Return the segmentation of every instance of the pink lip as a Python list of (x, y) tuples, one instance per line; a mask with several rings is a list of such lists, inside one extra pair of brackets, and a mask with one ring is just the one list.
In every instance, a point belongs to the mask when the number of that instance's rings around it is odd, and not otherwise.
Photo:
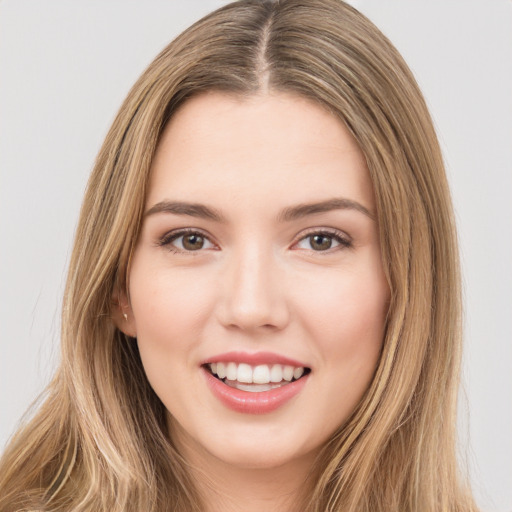
[[(243, 391), (230, 387), (214, 376), (203, 367), (202, 371), (205, 376), (208, 385), (213, 394), (227, 407), (237, 412), (249, 414), (263, 414), (272, 412), (285, 404), (300, 392), (308, 380), (309, 374), (302, 377), (296, 381), (290, 383), (278, 388), (262, 392), (249, 392)], [(220, 359), (220, 361), (226, 361), (226, 359)], [(278, 364), (288, 364), (286, 363), (275, 363)], [(232, 359), (227, 360), (237, 362)]]
[(235, 351), (217, 355), (203, 361), (200, 365), (219, 362), (234, 362), (238, 364), (245, 363), (254, 366), (264, 364), (272, 365), (273, 364), (279, 364), (297, 367), (308, 367), (304, 363), (276, 354), (269, 352), (247, 353)]

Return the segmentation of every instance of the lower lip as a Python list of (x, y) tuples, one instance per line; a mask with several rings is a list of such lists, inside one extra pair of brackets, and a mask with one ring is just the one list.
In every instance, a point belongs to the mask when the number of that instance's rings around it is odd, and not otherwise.
[(227, 407), (237, 412), (249, 414), (262, 414), (269, 413), (279, 408), (285, 404), (300, 392), (303, 388), (309, 376), (309, 374), (295, 381), (277, 388), (268, 391), (258, 392), (249, 392), (236, 389), (225, 384), (202, 367), (202, 370), (206, 377), (208, 386), (214, 395)]

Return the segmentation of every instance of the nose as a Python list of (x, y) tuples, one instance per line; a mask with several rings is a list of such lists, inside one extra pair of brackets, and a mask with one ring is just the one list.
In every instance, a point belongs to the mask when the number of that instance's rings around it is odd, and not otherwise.
[(288, 324), (290, 315), (283, 269), (277, 264), (276, 257), (271, 253), (253, 245), (234, 252), (227, 260), (221, 276), (220, 295), (217, 309), (219, 322), (228, 328), (237, 329), (247, 332), (252, 331), (273, 331), (282, 329)]

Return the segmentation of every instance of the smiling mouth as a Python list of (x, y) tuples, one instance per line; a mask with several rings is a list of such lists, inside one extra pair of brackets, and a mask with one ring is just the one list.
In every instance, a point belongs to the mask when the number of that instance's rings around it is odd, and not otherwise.
[(309, 374), (311, 370), (306, 367), (296, 367), (288, 365), (275, 364), (269, 365), (265, 364), (254, 366), (245, 363), (225, 362), (218, 362), (216, 363), (208, 363), (203, 366), (208, 372), (228, 386), (242, 391), (253, 392), (263, 392), (282, 387), (296, 381)]

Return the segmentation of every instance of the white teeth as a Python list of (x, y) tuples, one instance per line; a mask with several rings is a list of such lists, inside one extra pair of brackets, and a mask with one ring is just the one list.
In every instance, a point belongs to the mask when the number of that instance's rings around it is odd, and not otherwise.
[(304, 368), (302, 367), (298, 367), (294, 369), (293, 374), (293, 378), (297, 380), (298, 379), (302, 376), (304, 372)]
[(221, 379), (225, 378), (226, 376), (226, 369), (224, 363), (219, 362), (218, 364), (217, 362), (217, 376)]
[(253, 373), (252, 381), (257, 384), (267, 384), (271, 381), (270, 378), (270, 371), (268, 366), (266, 365), (259, 365), (254, 368)]
[(282, 366), (278, 364), (274, 364), (276, 365), (273, 365), (270, 371), (270, 381), (274, 383), (281, 382), (283, 379), (283, 373)]
[(290, 366), (284, 366), (283, 371), (283, 379), (287, 381), (291, 381), (293, 379), (294, 367)]
[(249, 383), (249, 384), (253, 382), (253, 371), (251, 366), (247, 364), (242, 363), (238, 365), (238, 368), (236, 380), (243, 383)]
[[(279, 383), (286, 384), (294, 379), (296, 380), (303, 376), (305, 371), (305, 367), (295, 367), (288, 365), (275, 364), (270, 366), (264, 364), (253, 367), (249, 364), (243, 363), (238, 364), (233, 362), (218, 362), (209, 364), (211, 372), (221, 380), (226, 378), (226, 380), (234, 383), (241, 383), (250, 385), (252, 391), (261, 391), (274, 388)], [(235, 386), (239, 389), (247, 390), (247, 386), (238, 387), (238, 384)]]
[(226, 378), (229, 380), (237, 380), (237, 365), (233, 362), (231, 362), (227, 364), (226, 369)]

